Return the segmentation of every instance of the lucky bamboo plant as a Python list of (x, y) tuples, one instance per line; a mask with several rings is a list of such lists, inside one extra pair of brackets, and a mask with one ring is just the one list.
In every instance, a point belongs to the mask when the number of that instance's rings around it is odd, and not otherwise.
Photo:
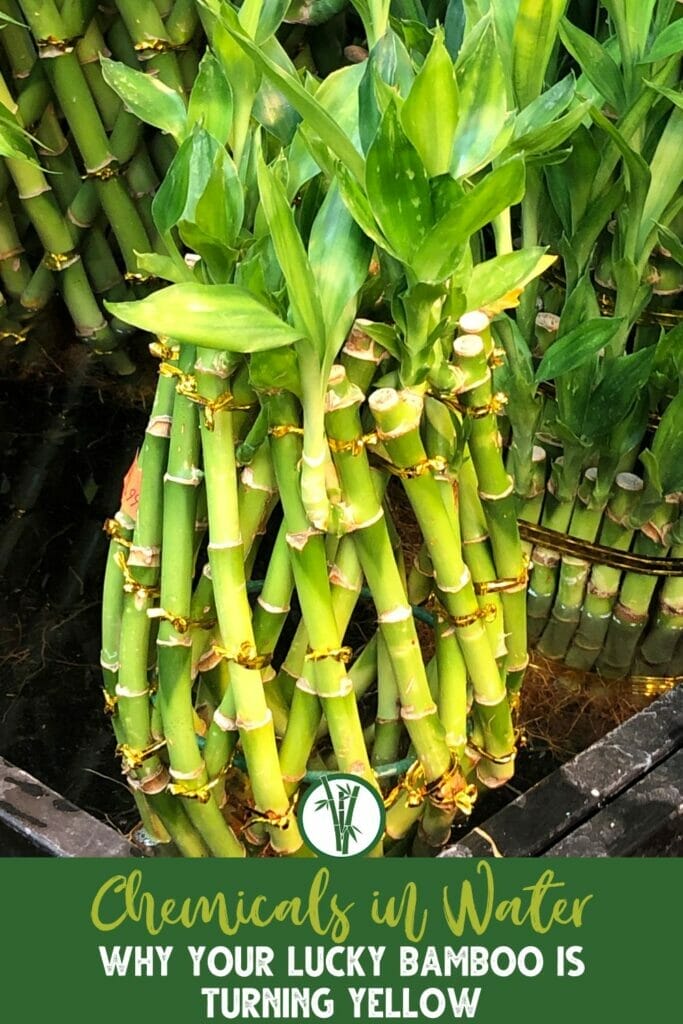
[[(244, 1), (239, 10), (218, 1), (200, 6), (210, 46), (185, 114), (169, 89), (117, 64), (105, 64), (105, 77), (128, 105), (173, 134), (180, 145), (151, 209), (168, 256), (140, 255), (139, 267), (173, 283), (141, 301), (109, 305), (119, 319), (156, 334), (161, 375), (147, 437), (130, 477), (140, 501), (132, 507), (129, 485), (111, 531), (103, 616), (105, 682), (126, 773), (151, 831), (170, 835), (184, 854), (239, 855), (268, 841), (275, 853), (292, 854), (302, 849), (293, 808), (307, 771), (337, 768), (381, 785), (385, 776), (397, 783), (387, 795), (387, 851), (402, 848), (419, 818), (417, 853), (446, 843), (456, 814), (470, 810), (478, 789), (503, 785), (514, 773), (514, 709), (526, 664), (525, 559), (518, 532), (513, 481), (505, 469), (499, 422), (506, 400), (492, 385), (501, 356), (489, 322), (554, 261), (538, 246), (491, 256), (484, 229), (509, 240), (509, 211), (524, 195), (527, 160), (552, 151), (584, 111), (563, 122), (541, 102), (508, 111), (493, 19), (487, 15), (466, 27), (454, 58), (442, 30), (426, 31), (411, 43), (388, 26), (389, 4), (359, 4), (370, 56), (319, 81), (297, 72), (275, 34), (288, 5)], [(392, 513), (399, 487), (405, 492), (422, 546), (411, 566)], [(373, 607), (378, 631), (358, 654), (348, 642), (348, 626), (362, 599)], [(526, 34), (516, 60), (538, 73), (537, 58)], [(417, 626), (425, 618), (434, 632), (429, 644)]]

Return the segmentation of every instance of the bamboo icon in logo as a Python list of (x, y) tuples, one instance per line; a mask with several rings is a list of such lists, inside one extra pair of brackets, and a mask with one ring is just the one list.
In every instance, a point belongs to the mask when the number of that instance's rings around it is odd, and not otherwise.
[(315, 806), (316, 812), (329, 810), (335, 834), (336, 852), (341, 855), (348, 855), (349, 838), (357, 839), (359, 832), (358, 828), (353, 825), (353, 817), (360, 786), (347, 783), (336, 783), (336, 799), (329, 782), (327, 778), (323, 777), (322, 782), (325, 791), (326, 797), (318, 801)]

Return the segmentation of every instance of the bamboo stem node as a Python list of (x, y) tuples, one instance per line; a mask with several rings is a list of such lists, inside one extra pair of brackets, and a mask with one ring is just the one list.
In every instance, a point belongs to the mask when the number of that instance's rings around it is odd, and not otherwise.
[(270, 654), (259, 655), (254, 645), (249, 641), (244, 641), (237, 651), (233, 651), (217, 643), (212, 644), (212, 651), (220, 657), (229, 662), (233, 662), (245, 668), (253, 670), (260, 670), (269, 666), (273, 656)]

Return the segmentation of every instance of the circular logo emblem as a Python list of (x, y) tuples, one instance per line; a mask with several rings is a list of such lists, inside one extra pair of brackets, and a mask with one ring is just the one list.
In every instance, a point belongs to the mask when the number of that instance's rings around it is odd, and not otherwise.
[(378, 843), (384, 831), (385, 809), (381, 796), (373, 786), (358, 776), (341, 773), (330, 773), (311, 785), (299, 805), (298, 820), (303, 837), (308, 846), (318, 854), (330, 857), (353, 857), (365, 855)]

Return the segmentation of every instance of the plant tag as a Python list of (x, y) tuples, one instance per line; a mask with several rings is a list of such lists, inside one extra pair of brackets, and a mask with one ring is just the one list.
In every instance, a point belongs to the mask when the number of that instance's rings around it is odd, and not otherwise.
[(136, 522), (141, 489), (142, 479), (142, 470), (139, 461), (137, 452), (135, 457), (124, 479), (122, 492), (121, 505), (121, 511), (131, 519)]

